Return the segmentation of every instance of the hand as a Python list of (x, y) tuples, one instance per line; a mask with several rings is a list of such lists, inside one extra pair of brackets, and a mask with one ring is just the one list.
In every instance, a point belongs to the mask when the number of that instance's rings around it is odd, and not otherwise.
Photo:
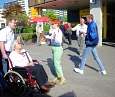
[(28, 62), (27, 66), (34, 66), (33, 62), (29, 63)]
[(84, 34), (84, 38), (86, 35), (88, 34)]
[(80, 32), (82, 35), (83, 33), (83, 37), (84, 36), (88, 35), (84, 32)]
[(86, 34), (84, 32), (80, 32), (80, 34)]
[(53, 37), (56, 37), (56, 33), (54, 33)]
[(72, 31), (72, 27), (70, 27), (71, 32)]
[(8, 58), (7, 54), (4, 54), (3, 57), (4, 59), (8, 59)]

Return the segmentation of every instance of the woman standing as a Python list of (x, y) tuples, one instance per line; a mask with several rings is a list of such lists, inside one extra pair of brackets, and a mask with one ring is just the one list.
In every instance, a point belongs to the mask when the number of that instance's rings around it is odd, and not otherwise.
[(52, 81), (60, 80), (59, 86), (60, 85), (62, 85), (66, 83), (65, 77), (64, 77), (61, 65), (60, 62), (61, 64), (61, 57), (63, 53), (63, 49), (61, 43), (62, 45), (62, 32), (59, 28), (60, 24), (60, 21), (57, 19), (53, 19), (52, 22), (52, 30), (51, 34), (52, 32), (51, 38), (51, 42), (52, 56), (53, 61), (55, 69), (57, 75), (55, 79)]

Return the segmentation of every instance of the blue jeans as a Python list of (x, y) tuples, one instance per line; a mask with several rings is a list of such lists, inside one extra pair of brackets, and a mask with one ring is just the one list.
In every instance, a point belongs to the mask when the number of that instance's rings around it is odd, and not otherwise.
[[(2, 58), (2, 62), (3, 70), (4, 74), (7, 73), (7, 72), (9, 68), (9, 66), (8, 59), (6, 59)], [(6, 52), (6, 53), (9, 57), (10, 53), (10, 52)]]
[(83, 70), (88, 56), (91, 51), (94, 58), (98, 64), (100, 68), (100, 70), (102, 70), (103, 72), (104, 68), (104, 67), (99, 57), (98, 58), (98, 54), (97, 51), (96, 46), (92, 46), (94, 47), (86, 47), (81, 60), (80, 67), (80, 68), (78, 69)]

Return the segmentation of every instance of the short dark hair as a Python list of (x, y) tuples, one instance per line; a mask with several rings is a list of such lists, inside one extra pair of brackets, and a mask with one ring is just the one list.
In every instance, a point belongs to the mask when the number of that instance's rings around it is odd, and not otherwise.
[(8, 23), (13, 21), (11, 20), (17, 21), (13, 18), (9, 18), (8, 21)]
[(91, 18), (92, 21), (94, 19), (94, 16), (91, 14), (87, 15), (88, 18)]

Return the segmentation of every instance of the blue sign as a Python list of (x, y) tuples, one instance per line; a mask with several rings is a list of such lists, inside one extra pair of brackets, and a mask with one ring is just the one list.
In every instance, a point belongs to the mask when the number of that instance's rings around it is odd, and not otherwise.
[(90, 0), (90, 3), (96, 3), (96, 0)]

